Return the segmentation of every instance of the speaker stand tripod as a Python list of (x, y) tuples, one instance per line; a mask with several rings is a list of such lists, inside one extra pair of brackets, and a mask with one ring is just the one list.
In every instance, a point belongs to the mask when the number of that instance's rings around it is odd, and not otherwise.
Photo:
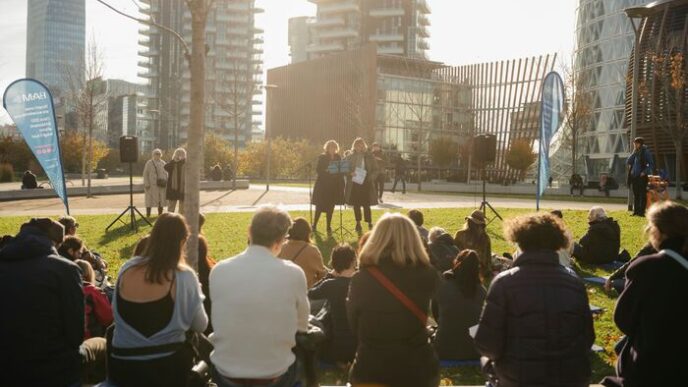
[(492, 205), (487, 201), (486, 196), (486, 187), (485, 172), (483, 167), (482, 174), (482, 200), (481, 204), (479, 208), (487, 218), (487, 209), (489, 208), (493, 212), (495, 216), (488, 220), (487, 224), (491, 223), (495, 218), (500, 218), (498, 219), (503, 220), (502, 216), (498, 213)]
[(106, 227), (106, 232), (118, 221), (126, 225), (126, 222), (122, 219), (125, 214), (130, 213), (130, 224), (131, 230), (138, 231), (138, 227), (136, 219), (136, 214), (138, 214), (149, 226), (153, 226), (150, 222), (133, 204), (133, 169), (132, 162), (129, 162), (129, 166), (130, 184), (129, 183), (130, 202), (129, 206), (114, 220)]
[(354, 237), (354, 233), (345, 227), (344, 228), (343, 217), (343, 209), (342, 209), (345, 205), (338, 205), (339, 209), (339, 227), (334, 230), (333, 235), (335, 235), (339, 234), (340, 240), (338, 241), (342, 243), (345, 242), (344, 236), (350, 237)]

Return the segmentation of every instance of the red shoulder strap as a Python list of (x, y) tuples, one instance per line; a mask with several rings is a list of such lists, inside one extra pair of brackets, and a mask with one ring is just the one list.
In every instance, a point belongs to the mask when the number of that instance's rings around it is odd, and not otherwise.
[(396, 298), (411, 312), (416, 316), (423, 326), (427, 325), (428, 315), (424, 312), (396, 286), (376, 267), (372, 266), (367, 268), (368, 272), (384, 287)]

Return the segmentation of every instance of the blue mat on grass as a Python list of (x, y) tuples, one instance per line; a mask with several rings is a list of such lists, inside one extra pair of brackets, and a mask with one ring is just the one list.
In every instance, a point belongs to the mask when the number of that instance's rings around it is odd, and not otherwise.
[(457, 367), (468, 366), (479, 366), (481, 361), (477, 360), (441, 360), (440, 363), (440, 367), (443, 368)]
[(600, 277), (582, 277), (583, 281), (591, 284), (598, 285), (604, 285), (606, 281), (606, 278)]

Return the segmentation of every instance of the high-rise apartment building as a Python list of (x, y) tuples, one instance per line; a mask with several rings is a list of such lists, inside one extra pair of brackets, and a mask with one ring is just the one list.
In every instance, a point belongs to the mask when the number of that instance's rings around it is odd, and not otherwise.
[(85, 47), (85, 0), (28, 0), (27, 25), (26, 76), (46, 83), (54, 94), (67, 91), (68, 87), (64, 74), (66, 68), (79, 68), (83, 67)]
[[(209, 49), (206, 59), (206, 105), (205, 128), (231, 141), (237, 141), (241, 146), (251, 139), (252, 131), (261, 124), (258, 96), (261, 92), (262, 62), (262, 30), (255, 27), (255, 15), (263, 10), (255, 6), (255, 0), (227, 0), (215, 3), (208, 17), (206, 28), (206, 41)], [(156, 147), (170, 148), (185, 142), (190, 121), (190, 71), (182, 47), (171, 34), (150, 26), (142, 26), (140, 44), (145, 48), (139, 53), (144, 59), (138, 64), (145, 69), (139, 74), (149, 81), (149, 111), (158, 116), (155, 129)], [(157, 22), (177, 31), (189, 42), (191, 41), (191, 16), (183, 0), (142, 0), (147, 6), (143, 13)]]
[(379, 54), (397, 55), (421, 59), (426, 58), (428, 32), (430, 10), (426, 0), (308, 0), (317, 5), (317, 17), (310, 25), (310, 43), (307, 49), (308, 60), (331, 54), (358, 48), (369, 43), (376, 43)]
[(308, 48), (312, 41), (312, 30), (311, 25), (317, 20), (313, 17), (305, 16), (289, 18), (288, 35), (290, 50), (291, 63), (297, 63), (305, 61), (309, 59)]
[(580, 0), (577, 18), (577, 46), (575, 64), (576, 75), (582, 84), (581, 91), (587, 94), (591, 104), (592, 112), (589, 123), (580, 134), (578, 148), (585, 159), (586, 171), (589, 179), (597, 179), (601, 173), (612, 173), (617, 179), (621, 178), (625, 170), (624, 163), (630, 149), (628, 128), (624, 125), (624, 109), (627, 69), (634, 41), (634, 34), (632, 25), (624, 10), (630, 7), (646, 4), (651, 0), (617, 0), (611, 1), (589, 0)]

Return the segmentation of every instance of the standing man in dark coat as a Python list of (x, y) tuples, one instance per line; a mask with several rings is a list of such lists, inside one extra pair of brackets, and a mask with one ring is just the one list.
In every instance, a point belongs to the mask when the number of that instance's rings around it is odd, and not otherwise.
[(0, 306), (2, 314), (0, 321), (0, 386), (69, 386), (78, 384), (81, 379), (81, 362), (80, 348), (84, 334), (84, 300), (80, 270), (77, 265), (58, 255), (56, 248), (64, 239), (64, 226), (49, 219), (33, 219), (22, 226), (18, 235), (0, 251)]
[(398, 182), (401, 180), (402, 184), (402, 194), (406, 194), (406, 177), (407, 169), (406, 162), (402, 157), (401, 153), (398, 153), (394, 161), (395, 173), (395, 178), (394, 183), (392, 189), (392, 193), (394, 193)]
[(344, 204), (344, 178), (342, 174), (337, 171), (329, 171), (329, 167), (331, 163), (341, 161), (341, 157), (339, 154), (339, 146), (337, 142), (333, 140), (328, 140), (323, 147), (324, 152), (318, 157), (316, 169), (317, 175), (312, 195), (311, 202), (316, 206), (312, 229), (316, 233), (319, 220), (322, 213), (326, 213), (327, 229), (328, 236), (332, 234), (331, 224), (335, 206)]
[(634, 152), (627, 158), (628, 178), (628, 185), (632, 188), (634, 197), (633, 216), (644, 216), (645, 214), (647, 185), (648, 181), (648, 176), (654, 169), (654, 164), (651, 152), (644, 144), (644, 140), (641, 136), (634, 139)]
[(377, 192), (379, 202), (382, 203), (382, 198), (384, 190), (384, 185), (386, 181), (386, 159), (382, 150), (379, 144), (376, 142), (372, 144), (372, 154), (375, 159), (377, 163), (378, 170), (375, 179), (375, 185)]
[(184, 148), (177, 148), (174, 153), (171, 161), (164, 165), (164, 169), (168, 172), (168, 177), (166, 191), (166, 197), (168, 201), (168, 212), (175, 212), (178, 202), (179, 204), (179, 213), (183, 213), (184, 209), (184, 200), (185, 172), (186, 168), (185, 166), (186, 152)]
[(602, 207), (596, 206), (590, 209), (588, 217), (589, 223), (589, 227), (585, 235), (574, 246), (573, 253), (573, 257), (582, 262), (592, 264), (606, 264), (615, 261), (619, 257), (620, 241), (620, 227), (617, 221), (607, 215), (605, 211)]

